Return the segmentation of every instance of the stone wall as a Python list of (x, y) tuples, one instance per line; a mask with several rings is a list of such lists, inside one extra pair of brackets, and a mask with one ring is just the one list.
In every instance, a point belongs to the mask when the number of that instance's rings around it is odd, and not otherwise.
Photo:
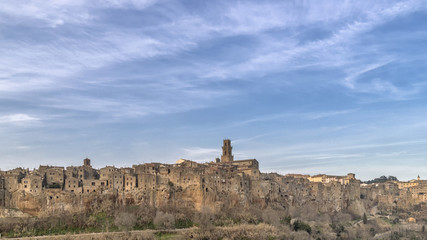
[(4, 177), (2, 176), (0, 176), (0, 207), (5, 207), (5, 190), (6, 192), (5, 188)]

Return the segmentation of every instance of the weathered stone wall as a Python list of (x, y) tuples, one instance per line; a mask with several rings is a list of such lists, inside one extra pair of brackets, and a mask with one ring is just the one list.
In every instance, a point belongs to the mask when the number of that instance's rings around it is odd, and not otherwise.
[(0, 176), (0, 207), (5, 207), (5, 193), (6, 189), (5, 191), (4, 177), (2, 176)]

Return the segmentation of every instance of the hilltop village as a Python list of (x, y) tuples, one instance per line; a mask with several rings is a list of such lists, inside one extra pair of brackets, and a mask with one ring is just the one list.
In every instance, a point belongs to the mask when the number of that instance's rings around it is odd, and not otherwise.
[(291, 210), (303, 206), (308, 209), (314, 209), (318, 212), (339, 212), (344, 210), (359, 215), (366, 213), (374, 214), (372, 209), (379, 211), (394, 211), (400, 209), (410, 209), (421, 206), (425, 207), (427, 200), (427, 181), (419, 178), (408, 182), (391, 181), (383, 183), (363, 184), (351, 173), (344, 176), (287, 174), (283, 176), (275, 173), (260, 173), (257, 159), (235, 160), (232, 151), (231, 141), (227, 139), (223, 141), (222, 156), (211, 162), (203, 163), (181, 159), (174, 164), (150, 163), (134, 165), (130, 168), (118, 168), (110, 166), (95, 170), (91, 165), (91, 159), (85, 158), (82, 166), (59, 167), (55, 166), (41, 166), (37, 169), (31, 170), (19, 168), (0, 172), (0, 206), (6, 209), (14, 208), (31, 215), (38, 215), (51, 211), (81, 211), (97, 197), (105, 195), (114, 195), (118, 205), (146, 204), (154, 206), (169, 204), (185, 206), (199, 210), (204, 206), (218, 210), (226, 206), (257, 206), (263, 208), (273, 205), (278, 205)]

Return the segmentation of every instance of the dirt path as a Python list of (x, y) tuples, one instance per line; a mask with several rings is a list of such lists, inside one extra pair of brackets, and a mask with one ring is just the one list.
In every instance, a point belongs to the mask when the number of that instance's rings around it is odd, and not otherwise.
[(37, 236), (33, 237), (11, 238), (7, 238), (3, 237), (2, 239), (26, 240), (42, 240), (47, 239), (80, 240), (87, 240), (110, 239), (150, 239), (155, 237), (155, 233), (162, 232), (176, 234), (183, 233), (192, 230), (192, 228), (188, 228), (184, 229), (160, 230), (162, 231), (156, 230), (143, 230), (124, 232), (109, 232), (91, 233), (73, 234), (59, 235)]

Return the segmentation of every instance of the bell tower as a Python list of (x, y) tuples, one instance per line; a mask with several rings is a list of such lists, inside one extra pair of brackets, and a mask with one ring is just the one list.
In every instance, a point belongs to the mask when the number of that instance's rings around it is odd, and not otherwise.
[(89, 158), (85, 158), (84, 161), (84, 166), (88, 166), (91, 167), (90, 159)]
[(222, 154), (221, 158), (221, 162), (231, 162), (235, 159), (234, 158), (232, 154), (231, 140), (230, 139), (226, 139), (224, 140), (223, 141)]

